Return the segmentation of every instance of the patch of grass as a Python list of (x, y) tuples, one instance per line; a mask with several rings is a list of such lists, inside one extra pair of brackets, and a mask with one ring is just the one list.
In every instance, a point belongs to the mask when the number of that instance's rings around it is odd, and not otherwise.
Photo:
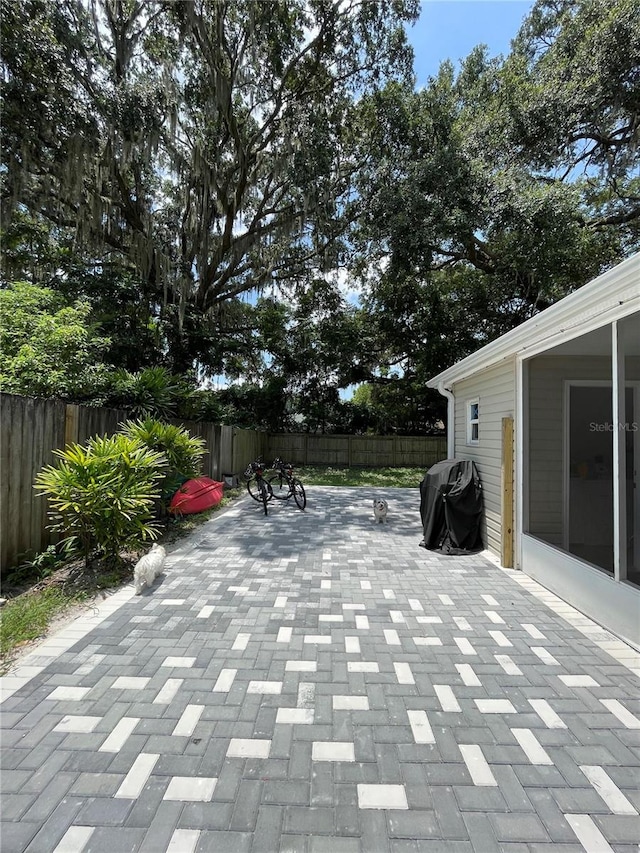
[(43, 636), (53, 620), (63, 615), (66, 610), (82, 601), (87, 595), (76, 591), (70, 594), (63, 587), (52, 585), (45, 588), (26, 593), (8, 601), (0, 610), (0, 671), (5, 671), (11, 660), (12, 655), (22, 645)]
[(426, 468), (391, 467), (371, 469), (367, 468), (351, 468), (313, 467), (309, 466), (296, 469), (296, 476), (306, 485), (345, 486), (368, 486), (405, 488), (418, 487), (426, 472)]

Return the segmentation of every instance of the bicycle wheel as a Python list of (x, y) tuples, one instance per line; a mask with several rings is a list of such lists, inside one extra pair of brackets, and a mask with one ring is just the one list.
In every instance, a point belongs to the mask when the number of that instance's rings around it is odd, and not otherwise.
[(273, 495), (271, 488), (267, 482), (262, 478), (259, 483), (260, 493), (260, 500), (262, 500), (265, 515), (269, 514), (268, 513), (268, 503)]
[(300, 480), (294, 478), (291, 484), (291, 488), (293, 493), (294, 499), (298, 507), (302, 510), (304, 510), (306, 506), (306, 496), (305, 491), (303, 485)]
[(287, 480), (282, 474), (275, 474), (268, 478), (267, 477), (267, 482), (272, 492), (273, 497), (279, 500), (286, 500), (291, 494)]
[(247, 489), (252, 498), (258, 502), (262, 501), (262, 496), (260, 490), (258, 482), (255, 477), (251, 477), (247, 482)]

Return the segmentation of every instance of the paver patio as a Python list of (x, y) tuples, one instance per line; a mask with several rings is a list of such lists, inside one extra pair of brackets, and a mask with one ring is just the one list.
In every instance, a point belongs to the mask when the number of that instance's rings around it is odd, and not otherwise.
[(485, 556), (443, 557), (422, 549), (418, 489), (374, 490), (389, 500), (389, 524), (373, 524), (370, 489), (309, 487), (307, 512), (274, 501), (267, 518), (250, 498), (237, 503), (181, 543), (168, 557), (166, 575), (140, 597), (125, 588), (42, 644), (2, 681), (2, 853), (165, 853), (422, 853), (585, 853), (637, 853), (640, 836), (640, 655), (520, 573), (502, 569)]

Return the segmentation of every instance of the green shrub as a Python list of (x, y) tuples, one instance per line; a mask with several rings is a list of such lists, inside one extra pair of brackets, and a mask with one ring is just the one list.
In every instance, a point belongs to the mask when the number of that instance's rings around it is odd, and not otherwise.
[(55, 452), (61, 459), (57, 465), (46, 466), (36, 478), (35, 488), (48, 497), (51, 509), (52, 529), (61, 530), (65, 535), (76, 537), (88, 562), (90, 553), (97, 547), (109, 564), (118, 564), (120, 551), (125, 548), (140, 548), (145, 541), (157, 537), (158, 531), (152, 520), (154, 500), (159, 496), (159, 481), (164, 475), (167, 463), (163, 454), (154, 451), (139, 441), (123, 434), (117, 434), (110, 437), (96, 437), (89, 440), (85, 446), (74, 444)]
[(68, 399), (81, 399), (101, 389), (107, 381), (107, 368), (103, 362), (110, 340), (100, 335), (97, 328), (91, 321), (91, 306), (87, 300), (78, 300), (72, 305), (66, 304), (60, 294), (27, 282), (17, 281), (0, 290), (0, 385), (5, 393)]
[(198, 389), (186, 391), (180, 400), (177, 413), (179, 417), (186, 420), (203, 421), (214, 423), (221, 423), (225, 415), (225, 408), (220, 401), (216, 393), (212, 390)]
[(165, 367), (147, 367), (135, 373), (123, 369), (115, 370), (111, 376), (112, 388), (108, 395), (108, 405), (126, 409), (132, 416), (144, 418), (150, 417), (163, 418), (174, 417), (185, 390), (182, 378), (172, 375)]
[(160, 485), (161, 497), (164, 504), (171, 497), (184, 481), (202, 475), (202, 460), (205, 453), (205, 442), (197, 437), (192, 437), (186, 429), (149, 418), (143, 420), (129, 421), (122, 426), (121, 432), (130, 438), (139, 441), (151, 450), (164, 455), (167, 465)]
[(74, 539), (66, 539), (56, 544), (50, 545), (44, 550), (29, 558), (26, 553), (18, 565), (8, 571), (5, 580), (5, 584), (10, 587), (19, 586), (27, 582), (36, 582), (48, 577), (74, 556)]

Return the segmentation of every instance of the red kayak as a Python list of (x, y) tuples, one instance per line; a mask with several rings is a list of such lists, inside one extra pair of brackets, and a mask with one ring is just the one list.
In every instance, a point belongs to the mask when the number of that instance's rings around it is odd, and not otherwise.
[(173, 496), (169, 506), (169, 512), (177, 515), (198, 513), (217, 505), (222, 501), (224, 487), (224, 483), (215, 481), (205, 477), (196, 478), (186, 481)]

